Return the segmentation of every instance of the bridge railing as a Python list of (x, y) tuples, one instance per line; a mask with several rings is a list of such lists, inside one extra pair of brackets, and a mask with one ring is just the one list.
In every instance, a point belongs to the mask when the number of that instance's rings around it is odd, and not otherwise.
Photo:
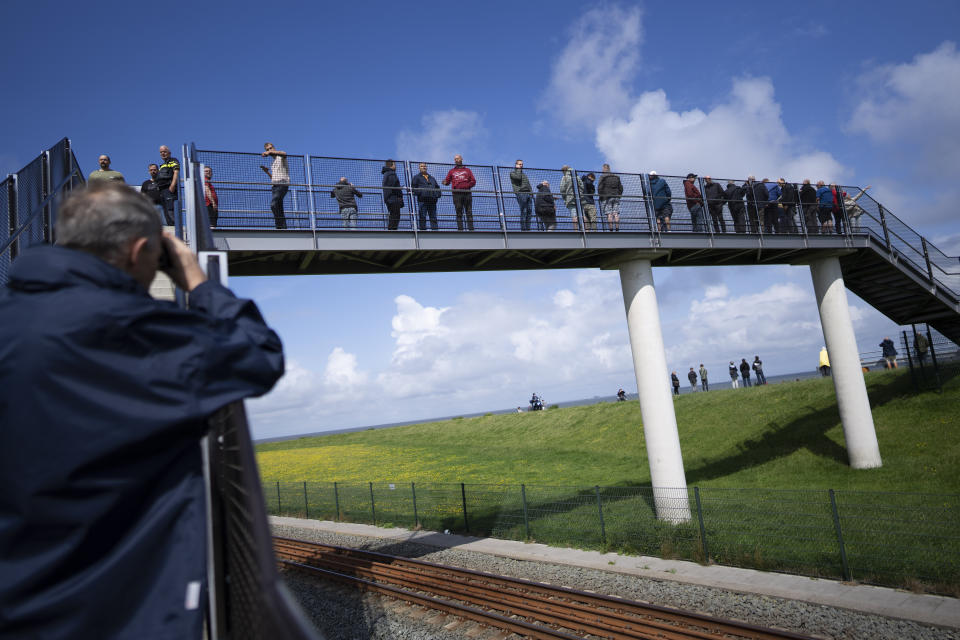
[[(538, 184), (546, 180), (555, 201), (556, 232), (579, 233), (621, 231), (651, 234), (658, 245), (666, 233), (696, 234), (710, 239), (737, 234), (792, 237), (805, 240), (825, 232), (816, 216), (818, 207), (797, 205), (784, 208), (744, 199), (739, 201), (744, 215), (735, 217), (730, 209), (738, 205), (723, 198), (719, 218), (712, 217), (703, 177), (694, 179), (705, 207), (695, 219), (687, 205), (682, 176), (661, 175), (672, 191), (669, 227), (658, 223), (651, 196), (649, 174), (614, 172), (623, 192), (612, 201), (601, 202), (599, 193), (604, 173), (600, 170), (572, 169), (571, 174), (574, 199), (569, 210), (559, 189), (564, 176), (560, 169), (528, 167), (523, 168), (532, 188), (531, 213), (527, 222), (510, 180), (511, 166), (468, 165), (478, 184), (471, 190), (473, 231), (509, 234), (544, 231), (544, 223), (534, 210)], [(287, 155), (291, 182), (284, 203), (287, 230), (352, 231), (388, 230), (388, 212), (384, 203), (381, 176), (384, 159), (340, 158), (304, 155)], [(838, 214), (842, 227), (827, 232), (851, 237), (867, 235), (909, 267), (960, 299), (960, 259), (944, 254), (865, 192), (849, 212), (841, 201)], [(273, 161), (258, 154), (200, 150), (195, 158), (213, 169), (213, 182), (221, 199), (218, 228), (252, 230), (276, 228), (270, 205), (272, 184), (261, 168)], [(425, 214), (421, 225), (421, 207), (410, 186), (419, 169), (420, 160), (396, 160), (404, 203), (397, 230), (419, 232), (432, 227)], [(457, 220), (452, 189), (442, 183), (453, 164), (426, 162), (429, 173), (441, 184), (441, 196), (436, 207), (439, 231), (468, 230), (469, 222)], [(330, 191), (345, 176), (364, 196), (358, 200), (358, 220), (355, 228), (348, 228)], [(584, 222), (585, 194), (581, 193), (581, 179), (591, 172), (596, 177), (592, 200), (597, 212), (593, 226)], [(729, 182), (743, 188), (745, 181), (718, 177), (713, 181), (725, 188)], [(839, 189), (855, 196), (860, 188), (846, 185)]]
[(84, 179), (70, 145), (69, 139), (63, 138), (50, 148), (39, 155), (16, 173), (10, 174), (0, 183), (0, 285), (7, 281), (11, 264), (24, 249), (31, 245), (53, 241), (56, 217), (59, 205), (73, 187), (84, 184)]

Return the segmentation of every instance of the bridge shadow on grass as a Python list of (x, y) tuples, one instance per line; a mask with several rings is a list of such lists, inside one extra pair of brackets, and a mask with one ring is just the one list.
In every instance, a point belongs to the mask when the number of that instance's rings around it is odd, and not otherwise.
[[(739, 443), (737, 452), (719, 459), (708, 461), (698, 467), (686, 469), (687, 484), (693, 485), (723, 477), (751, 468), (760, 466), (804, 449), (822, 458), (844, 465), (848, 464), (848, 453), (845, 447), (828, 437), (826, 433), (840, 424), (837, 404), (820, 409), (809, 408), (807, 413), (787, 423), (771, 422), (764, 434)], [(915, 394), (909, 375), (900, 374), (882, 382), (871, 385), (869, 392), (871, 408), (875, 409), (898, 397)]]

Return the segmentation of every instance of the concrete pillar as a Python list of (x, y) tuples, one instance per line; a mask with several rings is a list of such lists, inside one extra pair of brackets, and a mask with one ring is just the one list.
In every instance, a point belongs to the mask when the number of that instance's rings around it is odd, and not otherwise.
[(859, 357), (859, 353), (850, 316), (846, 293), (839, 260), (836, 255), (811, 262), (810, 268), (833, 379), (850, 465), (854, 469), (874, 468), (882, 466), (882, 462)]
[(620, 265), (619, 269), (640, 402), (644, 433), (654, 495), (655, 508), (658, 519), (677, 523), (687, 521), (691, 518), (681, 450), (672, 396), (667, 381), (667, 365), (650, 259), (635, 259)]

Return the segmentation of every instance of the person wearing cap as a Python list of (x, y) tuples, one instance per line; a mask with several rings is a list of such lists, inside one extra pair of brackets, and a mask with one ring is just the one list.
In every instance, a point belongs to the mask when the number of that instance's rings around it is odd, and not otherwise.
[(695, 183), (697, 175), (693, 173), (688, 173), (684, 182), (684, 188), (687, 207), (691, 215), (692, 227), (693, 232), (703, 232), (707, 230), (703, 218), (703, 201), (702, 196)]
[(672, 206), (671, 202), (672, 194), (668, 184), (663, 178), (659, 177), (656, 171), (651, 171), (649, 175), (650, 195), (655, 212), (659, 232), (669, 232), (672, 213)]
[(719, 183), (713, 182), (711, 176), (704, 176), (704, 193), (711, 218), (713, 227), (715, 233), (726, 233), (726, 226), (723, 216), (723, 212), (725, 192)]

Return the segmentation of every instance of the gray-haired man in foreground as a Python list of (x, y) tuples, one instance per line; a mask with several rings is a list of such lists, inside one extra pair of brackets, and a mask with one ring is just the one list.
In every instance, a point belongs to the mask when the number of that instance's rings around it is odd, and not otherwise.
[[(14, 638), (201, 638), (205, 594), (205, 503), (200, 444), (210, 415), (231, 402), (268, 391), (284, 372), (282, 345), (250, 300), (237, 299), (227, 288), (208, 280), (188, 247), (162, 230), (151, 202), (126, 186), (100, 182), (72, 195), (60, 209), (56, 231), (59, 245), (28, 248), (12, 265), (6, 290), (0, 291), (0, 482), (0, 523), (0, 636)], [(151, 298), (146, 290), (160, 268), (180, 287), (190, 293), (190, 310)]]

